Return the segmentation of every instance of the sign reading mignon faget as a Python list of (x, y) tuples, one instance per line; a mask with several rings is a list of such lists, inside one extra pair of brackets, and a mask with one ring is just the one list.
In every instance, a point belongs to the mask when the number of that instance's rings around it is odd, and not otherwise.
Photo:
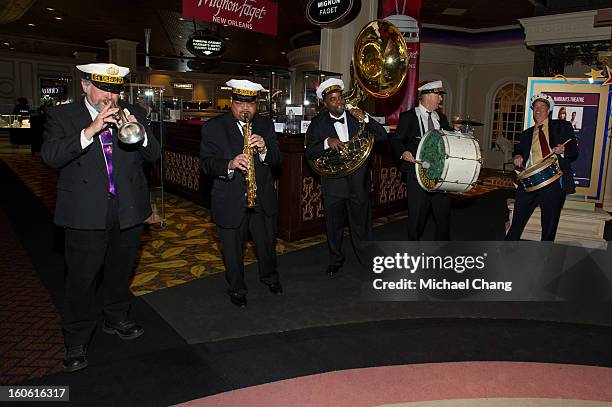
[(312, 23), (324, 27), (339, 27), (349, 22), (355, 18), (361, 9), (361, 0), (310, 0), (306, 7), (306, 13), (307, 19)]
[(183, 5), (182, 16), (192, 18), (222, 25), (231, 28), (236, 28), (273, 35), (277, 35), (277, 3), (273, 1), (263, 0), (183, 0)]

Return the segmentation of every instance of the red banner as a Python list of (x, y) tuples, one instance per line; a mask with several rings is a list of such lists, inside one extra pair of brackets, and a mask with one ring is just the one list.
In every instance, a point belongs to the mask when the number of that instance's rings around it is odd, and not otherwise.
[[(407, 49), (409, 57), (409, 65), (406, 79), (401, 89), (394, 96), (376, 102), (376, 113), (386, 115), (386, 124), (397, 124), (400, 113), (413, 107), (418, 103), (417, 95), (420, 48), (420, 13), (422, 4), (422, 0), (379, 0), (379, 17), (382, 18), (393, 16), (390, 21), (397, 26), (403, 33), (407, 43)], [(411, 18), (404, 18), (408, 16)]]
[(193, 18), (213, 23), (220, 24), (224, 26), (237, 28), (273, 35), (277, 35), (277, 3), (272, 1), (262, 0), (183, 0), (183, 6), (182, 15), (185, 17)]

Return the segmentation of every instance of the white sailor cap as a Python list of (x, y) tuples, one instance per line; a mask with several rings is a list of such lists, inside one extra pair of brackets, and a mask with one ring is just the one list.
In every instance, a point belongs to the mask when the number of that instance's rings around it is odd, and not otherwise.
[(443, 87), (442, 81), (438, 80), (439, 81), (434, 81), (426, 83), (420, 87), (418, 88), (419, 94), (419, 95), (423, 95), (429, 93), (446, 94), (446, 92)]
[(541, 101), (548, 105), (548, 111), (552, 111), (554, 107), (554, 101), (552, 97), (546, 94), (542, 93), (539, 93), (531, 97), (530, 101), (530, 105), (533, 110), (534, 103), (538, 101)]
[(226, 82), (226, 85), (232, 87), (232, 99), (245, 102), (252, 102), (256, 100), (258, 92), (265, 90), (261, 84), (255, 83), (248, 80), (243, 80), (233, 79)]
[(91, 63), (84, 65), (77, 65), (77, 69), (84, 73), (84, 79), (91, 81), (96, 87), (102, 90), (117, 93), (122, 92), (125, 81), (125, 78), (130, 72), (129, 68), (107, 63)]
[(317, 89), (316, 92), (318, 99), (322, 99), (328, 94), (337, 91), (344, 91), (344, 84), (341, 79), (333, 78), (329, 78), (321, 83)]

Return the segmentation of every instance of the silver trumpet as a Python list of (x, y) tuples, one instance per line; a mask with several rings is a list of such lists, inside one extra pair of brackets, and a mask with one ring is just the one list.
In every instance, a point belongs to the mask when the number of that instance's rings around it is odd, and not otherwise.
[(143, 140), (145, 135), (146, 131), (143, 125), (137, 121), (129, 122), (123, 108), (116, 103), (111, 101), (113, 107), (120, 110), (112, 116), (118, 122), (118, 134), (117, 136), (120, 141), (126, 144), (136, 144)]

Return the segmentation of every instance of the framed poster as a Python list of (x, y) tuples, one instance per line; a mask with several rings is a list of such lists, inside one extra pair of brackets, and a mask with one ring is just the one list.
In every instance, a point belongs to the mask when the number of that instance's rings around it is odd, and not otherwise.
[(603, 81), (594, 81), (587, 78), (555, 78), (529, 77), (527, 86), (524, 125), (524, 130), (534, 125), (533, 114), (529, 102), (531, 97), (539, 93), (544, 93), (552, 97), (555, 103), (550, 119), (568, 120), (572, 124), (579, 148), (579, 156), (572, 164), (576, 186), (576, 193), (567, 198), (571, 200), (598, 203), (603, 203), (610, 146), (609, 133), (610, 129), (611, 99), (612, 85), (602, 86)]

